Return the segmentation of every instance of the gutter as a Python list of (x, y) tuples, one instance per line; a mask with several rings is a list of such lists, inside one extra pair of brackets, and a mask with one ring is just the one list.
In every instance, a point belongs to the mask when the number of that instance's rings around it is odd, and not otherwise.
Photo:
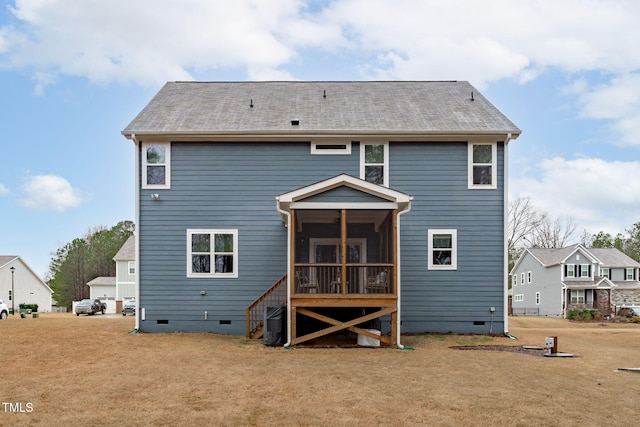
[(401, 254), (400, 245), (401, 241), (400, 237), (401, 233), (400, 220), (400, 216), (410, 212), (411, 210), (411, 203), (408, 203), (406, 208), (398, 213), (397, 216), (398, 217), (397, 224), (396, 244), (397, 248), (397, 270), (396, 274), (397, 280), (397, 320), (396, 341), (398, 350), (406, 348), (401, 344), (400, 340), (401, 336), (401, 267), (400, 269), (401, 261)]
[(289, 233), (291, 233), (291, 216), (289, 212), (280, 208), (280, 201), (278, 197), (276, 199), (276, 206), (277, 210), (281, 215), (286, 216), (287, 220), (286, 224), (287, 230), (287, 284), (286, 282), (287, 290), (287, 342), (283, 345), (285, 348), (291, 346), (291, 298), (289, 282), (291, 279), (289, 276), (289, 271), (291, 264), (291, 255), (290, 238)]
[(508, 294), (509, 274), (508, 270), (509, 258), (507, 241), (508, 219), (508, 206), (509, 204), (508, 195), (508, 143), (512, 138), (512, 133), (510, 132), (506, 134), (504, 145), (504, 173), (503, 177), (504, 183), (504, 214), (503, 212), (504, 224), (503, 226), (504, 230), (503, 242), (504, 248), (504, 274), (503, 315), (504, 335), (510, 337), (511, 335), (508, 329)]
[(140, 172), (139, 168), (140, 162), (140, 144), (135, 134), (131, 134), (131, 139), (134, 143), (135, 147), (135, 179), (135, 214), (134, 212), (135, 229), (134, 233), (135, 245), (134, 251), (135, 255), (135, 299), (136, 303), (135, 328), (136, 332), (140, 330), (140, 320), (142, 315), (140, 307), (140, 243), (139, 239), (140, 233), (140, 187)]

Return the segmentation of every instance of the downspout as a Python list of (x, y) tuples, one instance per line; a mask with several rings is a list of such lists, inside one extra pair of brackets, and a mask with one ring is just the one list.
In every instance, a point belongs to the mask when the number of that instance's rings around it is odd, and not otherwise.
[(134, 215), (135, 227), (134, 234), (135, 246), (134, 250), (135, 256), (135, 270), (134, 279), (136, 284), (135, 289), (136, 312), (135, 319), (135, 330), (140, 330), (140, 323), (141, 311), (139, 306), (140, 304), (140, 276), (139, 272), (140, 258), (139, 248), (140, 224), (140, 153), (141, 147), (136, 138), (136, 134), (131, 134), (131, 138), (135, 145), (135, 197), (135, 211)]
[(405, 209), (397, 213), (397, 233), (396, 237), (397, 257), (397, 270), (396, 274), (397, 280), (397, 320), (396, 341), (398, 349), (404, 349), (404, 346), (400, 343), (401, 333), (401, 267), (400, 269), (401, 261), (401, 254), (400, 245), (401, 241), (400, 236), (401, 235), (400, 228), (400, 216), (410, 212), (411, 208), (410, 202)]
[(510, 131), (506, 136), (504, 143), (504, 172), (503, 176), (504, 186), (504, 211), (503, 215), (504, 223), (503, 227), (504, 233), (504, 271), (503, 276), (504, 284), (503, 313), (504, 335), (510, 337), (511, 335), (508, 329), (508, 289), (509, 279), (508, 275), (509, 257), (507, 240), (508, 220), (508, 142), (513, 138)]
[(291, 344), (291, 299), (289, 281), (291, 279), (288, 274), (290, 269), (291, 263), (291, 257), (290, 238), (289, 233), (291, 233), (291, 217), (290, 212), (284, 210), (280, 208), (279, 198), (276, 198), (277, 211), (282, 215), (285, 215), (287, 218), (287, 226), (286, 224), (287, 232), (287, 281), (286, 285), (287, 289), (287, 340), (283, 347), (289, 347)]

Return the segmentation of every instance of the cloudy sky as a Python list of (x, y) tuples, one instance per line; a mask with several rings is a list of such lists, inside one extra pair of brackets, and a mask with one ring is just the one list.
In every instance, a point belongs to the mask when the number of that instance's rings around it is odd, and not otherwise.
[(53, 251), (96, 226), (112, 226), (124, 219), (134, 220), (133, 144), (119, 133), (166, 81), (186, 80), (227, 81), (262, 80), (468, 80), (524, 131), (521, 137), (510, 144), (510, 198), (529, 196), (539, 208), (558, 218), (573, 217), (579, 231), (619, 233), (640, 221), (640, 29), (640, 2), (633, 0), (447, 0), (337, 0), (333, 1), (273, 0), (18, 0), (0, 2), (0, 149), (0, 255), (20, 255), (38, 274), (45, 276)]

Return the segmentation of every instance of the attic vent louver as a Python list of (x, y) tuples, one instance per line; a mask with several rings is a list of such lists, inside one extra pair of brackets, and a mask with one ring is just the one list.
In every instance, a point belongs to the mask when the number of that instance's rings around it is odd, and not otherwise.
[(298, 126), (300, 124), (300, 120), (298, 119), (292, 119), (291, 121), (291, 125), (294, 126)]

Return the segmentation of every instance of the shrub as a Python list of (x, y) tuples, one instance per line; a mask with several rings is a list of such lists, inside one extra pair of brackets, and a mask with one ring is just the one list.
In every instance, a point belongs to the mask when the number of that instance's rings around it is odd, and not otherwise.
[(632, 323), (640, 323), (640, 316), (632, 316), (630, 320), (631, 320)]
[(37, 312), (38, 310), (38, 304), (29, 304), (21, 303), (23, 304), (19, 304), (19, 309), (24, 310), (22, 309), (26, 310), (30, 309), (33, 312)]

